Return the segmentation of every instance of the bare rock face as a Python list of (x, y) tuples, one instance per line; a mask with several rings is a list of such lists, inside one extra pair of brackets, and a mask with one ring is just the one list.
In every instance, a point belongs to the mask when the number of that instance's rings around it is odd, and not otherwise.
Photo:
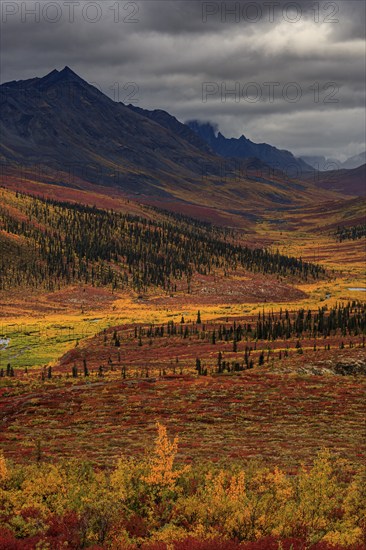
[(345, 359), (340, 361), (335, 365), (334, 370), (335, 374), (344, 375), (342, 376), (351, 375), (366, 375), (366, 360), (360, 359), (353, 359), (349, 360)]

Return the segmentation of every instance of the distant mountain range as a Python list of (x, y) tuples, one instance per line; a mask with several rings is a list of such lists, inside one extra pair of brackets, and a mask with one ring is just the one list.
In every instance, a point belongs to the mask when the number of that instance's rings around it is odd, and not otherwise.
[(288, 174), (301, 175), (307, 172), (313, 172), (313, 168), (303, 160), (297, 158), (289, 151), (279, 149), (266, 143), (254, 143), (243, 135), (239, 138), (227, 138), (222, 134), (216, 131), (215, 127), (209, 122), (203, 123), (195, 120), (185, 122), (196, 134), (208, 144), (215, 153), (227, 158), (238, 158), (242, 159), (257, 158), (268, 165), (276, 169), (283, 171)]
[(293, 167), (295, 174), (309, 174), (313, 169), (287, 151), (281, 151), (267, 144), (255, 144), (245, 138), (227, 139), (219, 133), (216, 137), (213, 126), (196, 123), (183, 124), (164, 110), (151, 111), (115, 102), (80, 77), (67, 66), (61, 71), (54, 70), (44, 77), (6, 83), (0, 86), (0, 162), (3, 173), (15, 174), (25, 168), (29, 179), (87, 190), (87, 184), (96, 184), (120, 190), (128, 196), (138, 194), (156, 201), (176, 201), (223, 209), (227, 212), (240, 212), (300, 204), (336, 197), (330, 192), (315, 188), (310, 178), (291, 176)]
[(305, 156), (299, 157), (304, 161), (311, 166), (317, 170), (322, 171), (332, 171), (342, 169), (352, 169), (357, 168), (362, 165), (366, 163), (366, 151), (348, 158), (345, 162), (341, 162), (336, 159), (328, 158), (323, 157), (325, 156)]

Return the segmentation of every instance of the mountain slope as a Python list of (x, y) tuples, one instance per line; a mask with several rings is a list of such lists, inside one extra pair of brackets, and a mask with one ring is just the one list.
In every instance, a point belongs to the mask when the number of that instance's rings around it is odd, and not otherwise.
[(212, 153), (205, 154), (176, 134), (133, 111), (120, 103), (116, 103), (87, 83), (67, 67), (61, 71), (53, 71), (44, 78), (4, 84), (0, 87), (1, 114), (0, 127), (2, 137), (0, 157), (2, 163), (33, 165), (44, 164), (58, 170), (72, 170), (75, 175), (95, 183), (121, 185), (128, 190), (148, 193), (165, 194), (161, 184), (173, 176), (177, 179), (189, 180), (201, 175), (203, 162), (211, 169), (213, 174), (220, 174), (220, 163)]
[(170, 130), (180, 137), (196, 147), (202, 152), (212, 154), (213, 152), (212, 148), (208, 145), (204, 139), (203, 139), (187, 125), (180, 122), (166, 111), (158, 109), (152, 111), (129, 104), (128, 107), (133, 111), (152, 120), (167, 129)]
[(314, 168), (321, 171), (333, 171), (337, 169), (352, 169), (357, 168), (361, 166), (366, 163), (366, 150), (365, 152), (355, 155), (349, 158), (345, 161), (341, 162), (335, 159), (327, 158), (323, 156), (302, 156), (301, 159)]
[[(10, 184), (23, 172), (30, 192), (32, 181), (56, 184), (88, 191), (93, 183), (106, 188), (106, 194), (123, 193), (129, 198), (137, 194), (145, 202), (176, 204), (196, 205), (236, 216), (256, 217), (265, 209), (286, 208), (339, 197), (326, 190), (315, 193), (311, 182), (305, 182), (273, 169), (266, 163), (257, 159), (252, 160), (224, 159), (211, 151), (209, 146), (189, 128), (164, 111), (148, 111), (129, 107), (113, 101), (81, 78), (66, 66), (62, 71), (54, 70), (45, 77), (7, 83), (0, 86), (0, 130), (2, 138), (0, 146), (0, 161), (4, 175), (10, 178)], [(292, 153), (287, 153), (288, 158), (293, 159)], [(271, 157), (272, 147), (267, 145)], [(254, 147), (252, 156), (257, 156)], [(186, 209), (185, 214), (193, 214)]]
[(3, 253), (0, 263), (0, 290), (23, 286), (53, 290), (60, 284), (67, 285), (81, 283), (122, 289), (131, 288), (136, 291), (145, 291), (152, 286), (173, 292), (177, 281), (187, 280), (188, 289), (194, 273), (206, 275), (216, 272), (235, 272), (240, 269), (302, 280), (312, 280), (324, 276), (324, 270), (319, 266), (262, 249), (245, 246), (236, 238), (234, 233), (190, 218), (156, 211), (156, 218), (148, 219), (82, 205), (36, 198), (28, 195), (7, 191), (2, 193), (2, 205), (0, 209), (0, 241)]
[(189, 127), (209, 145), (213, 151), (222, 156), (228, 158), (234, 157), (242, 159), (257, 158), (274, 168), (284, 171), (289, 174), (300, 175), (305, 172), (312, 171), (312, 167), (307, 164), (302, 160), (295, 157), (291, 152), (284, 150), (280, 150), (275, 147), (265, 143), (259, 144), (254, 143), (243, 135), (239, 139), (233, 138), (227, 138), (220, 133), (216, 134), (214, 126), (209, 123), (202, 123), (196, 120), (186, 122)]
[(345, 194), (351, 196), (366, 196), (366, 164), (354, 169), (345, 169), (329, 171), (322, 173), (320, 171), (316, 177), (316, 183), (321, 189), (325, 189)]
[(366, 162), (366, 151), (362, 152), (362, 153), (352, 156), (342, 163), (342, 168), (349, 169), (357, 168), (360, 166), (364, 165)]

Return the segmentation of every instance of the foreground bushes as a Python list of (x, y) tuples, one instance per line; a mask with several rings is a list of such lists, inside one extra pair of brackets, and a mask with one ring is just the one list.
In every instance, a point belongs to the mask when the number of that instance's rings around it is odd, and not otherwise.
[(347, 547), (353, 550), (365, 548), (366, 476), (364, 471), (354, 471), (350, 464), (331, 456), (326, 449), (317, 455), (311, 468), (302, 467), (296, 475), (287, 475), (277, 468), (271, 470), (259, 464), (229, 465), (224, 469), (211, 465), (175, 468), (174, 461), (177, 451), (177, 440), (169, 441), (164, 427), (159, 424), (155, 452), (144, 460), (120, 459), (113, 471), (95, 469), (90, 465), (77, 460), (55, 464), (41, 463), (24, 466), (10, 466), (4, 457), (0, 457), (0, 550), (83, 548), (125, 550), (139, 547), (145, 550), (304, 550), (328, 550)]

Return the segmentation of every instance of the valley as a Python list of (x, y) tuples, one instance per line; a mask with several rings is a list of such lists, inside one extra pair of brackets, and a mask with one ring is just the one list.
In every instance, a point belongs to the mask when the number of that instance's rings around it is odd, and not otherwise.
[[(200, 425), (199, 416), (218, 434), (228, 434), (227, 424), (214, 416), (206, 419), (205, 410), (217, 407), (208, 393), (207, 404), (193, 396), (203, 387), (214, 396), (227, 386), (230, 397), (223, 402), (222, 416), (230, 422), (236, 418), (235, 392), (252, 385), (256, 404), (247, 405), (250, 409), (263, 406), (265, 415), (258, 424), (272, 426), (267, 440), (259, 444), (259, 434), (245, 424), (243, 433), (235, 430), (230, 448), (234, 456), (276, 457), (283, 467), (296, 467), (302, 460), (310, 460), (316, 448), (316, 438), (310, 446), (307, 434), (323, 430), (322, 440), (336, 452), (357, 462), (363, 461), (362, 426), (364, 379), (362, 375), (343, 376), (336, 372), (338, 363), (364, 365), (364, 323), (354, 334), (334, 329), (329, 335), (289, 334), (284, 338), (259, 337), (250, 332), (236, 340), (217, 335), (225, 327), (255, 325), (259, 315), (294, 315), (298, 311), (315, 313), (322, 307), (327, 317), (332, 308), (349, 303), (358, 304), (364, 314), (364, 291), (349, 289), (363, 287), (364, 239), (337, 241), (335, 232), (340, 206), (336, 204), (321, 217), (315, 206), (303, 211), (301, 221), (291, 212), (284, 212), (275, 220), (268, 219), (268, 213), (252, 226), (254, 243), (266, 243), (269, 251), (296, 257), (301, 249), (304, 260), (327, 266), (326, 272), (307, 278), (301, 272), (279, 276), (222, 264), (206, 273), (193, 271), (189, 281), (189, 293), (185, 277), (175, 279), (166, 289), (149, 284), (144, 288), (134, 288), (133, 281), (123, 288), (100, 284), (57, 282), (58, 288), (29, 289), (25, 296), (22, 284), (10, 293), (4, 289), (0, 295), (2, 310), (1, 333), (8, 345), (1, 350), (3, 408), (15, 398), (30, 404), (35, 394), (40, 404), (52, 394), (52, 402), (73, 403), (73, 388), (80, 388), (80, 404), (100, 399), (97, 409), (105, 422), (114, 424), (114, 417), (123, 405), (119, 403), (121, 391), (128, 403), (130, 393), (139, 397), (141, 419), (132, 414), (137, 425), (147, 424), (140, 432), (141, 442), (153, 431), (156, 419), (167, 424), (185, 440), (183, 460), (214, 459), (213, 448), (209, 440), (200, 448), (195, 445), (194, 431)], [(37, 422), (40, 441), (49, 441), (48, 420), (51, 413), (37, 406), (26, 424), (28, 405), (19, 409), (12, 406), (3, 442), (11, 456), (22, 461), (32, 449), (33, 421)], [(88, 430), (68, 442), (89, 458), (104, 463), (128, 446), (133, 454), (142, 448), (128, 419), (122, 414), (118, 425), (126, 436), (119, 439), (110, 457), (102, 438), (100, 452), (93, 446), (91, 454), (83, 450), (88, 440)], [(14, 191), (2, 189), (3, 204), (16, 219), (21, 219), (24, 209), (35, 208), (51, 223), (62, 203), (46, 203)], [(302, 444), (298, 447), (299, 423), (309, 416), (300, 409), (294, 418), (284, 412), (294, 399), (307, 404), (315, 383), (319, 385), (319, 403), (311, 411), (312, 418)], [(171, 219), (172, 214), (125, 201), (122, 212), (130, 209), (139, 216), (148, 214), (151, 224)], [(196, 419), (189, 429), (183, 411), (190, 398), (199, 401)], [(287, 440), (296, 443), (297, 452), (271, 437), (283, 429), (284, 414), (290, 424), (285, 430)], [(353, 225), (360, 220), (358, 204), (351, 200), (342, 206)], [(248, 229), (234, 229), (229, 238), (233, 242), (247, 243)], [(63, 425), (64, 412), (50, 423), (55, 434), (70, 429)], [(193, 231), (216, 231), (217, 238), (223, 239), (224, 229), (199, 224)], [(281, 394), (284, 409), (276, 415), (271, 411)], [(59, 447), (51, 445), (43, 451), (50, 457), (59, 455)], [(332, 403), (327, 420), (322, 419), (323, 403)], [(290, 380), (297, 398), (287, 396), (285, 389)], [(194, 220), (177, 217), (175, 223), (183, 223), (187, 229)], [(343, 421), (342, 442), (333, 433)], [(72, 407), (70, 414), (77, 424), (82, 417)], [(174, 395), (178, 395), (183, 409), (175, 411)], [(14, 369), (14, 378), (4, 375), (8, 364)], [(153, 404), (162, 402), (161, 394), (166, 403), (161, 411)], [(203, 377), (197, 371), (197, 359), (201, 361)], [(339, 409), (341, 397), (343, 390), (345, 410)], [(220, 373), (218, 356), (225, 366)], [(18, 439), (30, 442), (19, 447)], [(273, 404), (268, 405), (274, 386)], [(202, 322), (196, 325), (198, 310)], [(320, 231), (319, 220), (327, 231)], [(116, 409), (110, 405), (116, 399)]]
[[(366, 455), (364, 424), (366, 381), (365, 207), (364, 166), (313, 175), (304, 161), (283, 150), (243, 138), (227, 139), (203, 127), (183, 124), (164, 110), (150, 111), (113, 102), (67, 67), (43, 77), (0, 85), (4, 139), (1, 145), (0, 264), (0, 495), (6, 503), (0, 513), (0, 550), (48, 548), (142, 549), (158, 550), (187, 549), (356, 550), (363, 548), (362, 469)], [(218, 492), (216, 515), (208, 505), (211, 478)], [(321, 504), (311, 512), (318, 482), (322, 486)], [(289, 178), (287, 162), (295, 162), (299, 172)]]

